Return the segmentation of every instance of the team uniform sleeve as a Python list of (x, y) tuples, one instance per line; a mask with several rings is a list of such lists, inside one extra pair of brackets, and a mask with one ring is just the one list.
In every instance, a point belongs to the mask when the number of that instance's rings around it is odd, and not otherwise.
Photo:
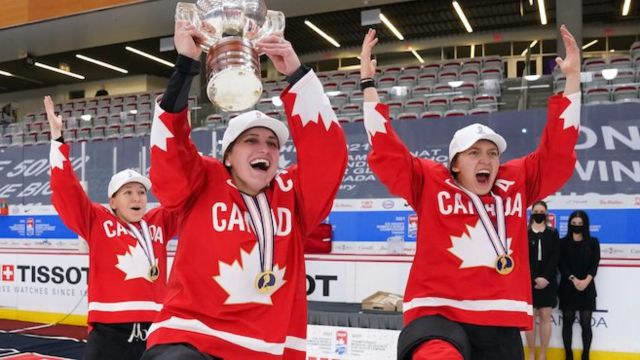
[[(304, 235), (308, 235), (328, 216), (346, 168), (347, 158), (346, 140), (335, 114), (327, 97), (324, 93), (321, 83), (313, 71), (308, 71), (303, 77), (286, 89), (281, 96), (288, 121), (289, 128), (297, 153), (297, 164), (285, 170), (293, 180), (293, 187), (295, 192), (299, 215)], [(282, 174), (283, 179), (288, 174)]]
[(536, 200), (544, 198), (560, 189), (571, 177), (574, 171), (576, 156), (574, 148), (578, 139), (580, 122), (581, 93), (576, 93), (568, 96), (558, 95), (550, 97), (548, 105), (547, 122), (538, 147), (535, 151), (524, 158), (528, 206)]
[(50, 182), (52, 193), (52, 203), (65, 225), (90, 243), (90, 239), (91, 225), (95, 216), (96, 207), (101, 207), (100, 205), (92, 203), (86, 194), (75, 174), (69, 156), (70, 149), (68, 144), (53, 140), (51, 141), (50, 156), (51, 175)]
[(399, 196), (405, 199), (413, 209), (418, 210), (423, 186), (424, 176), (421, 164), (421, 160), (411, 154), (409, 150), (399, 137), (389, 122), (389, 113), (387, 104), (364, 102), (364, 124), (372, 149), (368, 157), (369, 166), (378, 178), (392, 194)]
[(164, 111), (156, 102), (150, 140), (151, 158), (150, 176), (153, 186), (154, 193), (164, 207), (170, 210), (182, 207), (190, 201), (191, 197), (196, 195), (204, 184), (204, 160), (200, 155), (190, 138), (191, 129), (188, 122), (188, 112), (186, 108), (178, 113), (171, 113)]

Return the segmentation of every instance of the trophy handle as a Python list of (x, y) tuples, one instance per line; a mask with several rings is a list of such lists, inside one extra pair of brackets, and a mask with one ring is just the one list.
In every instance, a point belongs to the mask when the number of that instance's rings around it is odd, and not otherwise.
[(208, 52), (209, 50), (217, 40), (215, 28), (206, 22), (201, 20), (200, 14), (195, 4), (190, 3), (178, 2), (176, 6), (175, 20), (185, 20), (191, 24), (202, 33), (204, 34), (207, 40), (204, 42), (198, 41), (197, 44), (202, 48), (204, 52)]

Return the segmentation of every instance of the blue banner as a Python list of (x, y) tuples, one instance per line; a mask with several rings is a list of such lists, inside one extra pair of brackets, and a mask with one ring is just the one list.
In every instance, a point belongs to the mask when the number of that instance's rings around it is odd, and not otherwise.
[[(640, 238), (632, 226), (640, 222), (640, 103), (582, 106), (581, 134), (576, 149), (578, 159), (573, 176), (559, 194), (581, 196), (622, 194), (637, 198), (631, 206), (613, 208), (605, 204), (588, 209), (601, 241), (613, 243), (640, 243)], [(448, 162), (448, 144), (456, 129), (475, 122), (486, 124), (505, 137), (509, 148), (500, 160), (504, 161), (523, 156), (534, 150), (538, 143), (546, 121), (546, 109), (535, 109), (523, 112), (505, 111), (473, 116), (418, 120), (392, 121), (393, 126), (411, 151), (417, 156), (444, 163)], [(88, 194), (94, 202), (107, 203), (107, 185), (112, 173), (130, 167), (147, 174), (150, 165), (148, 136), (125, 139), (85, 142), (84, 170), (81, 143), (73, 143), (71, 147), (71, 159), (79, 179), (83, 170), (88, 184)], [(9, 204), (38, 205), (50, 204), (49, 171), (48, 158), (49, 144), (6, 148), (0, 150), (0, 198), (6, 198)], [(377, 211), (360, 211), (356, 208), (351, 211), (333, 211), (331, 221), (335, 226), (335, 239), (346, 241), (384, 241), (390, 237), (401, 236), (407, 241), (415, 240), (415, 230), (412, 226), (414, 213), (409, 210), (381, 208)], [(348, 167), (338, 194), (338, 200), (363, 199), (383, 199), (394, 198), (376, 178), (367, 165), (367, 155), (370, 149), (362, 123), (342, 124), (347, 137), (349, 154)], [(215, 146), (219, 151), (223, 130), (196, 129), (191, 137), (203, 154), (211, 155)], [(280, 166), (285, 167), (296, 161), (294, 145), (289, 141), (281, 151)], [(560, 218), (560, 231), (566, 226)], [(576, 202), (576, 209), (586, 207)], [(152, 192), (149, 201), (155, 201)], [(4, 232), (7, 225), (1, 224)]]

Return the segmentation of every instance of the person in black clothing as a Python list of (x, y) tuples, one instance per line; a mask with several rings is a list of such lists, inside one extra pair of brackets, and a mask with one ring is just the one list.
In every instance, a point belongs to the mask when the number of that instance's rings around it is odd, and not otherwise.
[(576, 311), (580, 312), (580, 324), (582, 331), (583, 350), (582, 355), (582, 360), (588, 360), (592, 336), (591, 323), (592, 313), (596, 307), (596, 289), (594, 281), (600, 259), (600, 248), (598, 239), (590, 235), (588, 214), (581, 210), (577, 210), (570, 214), (567, 234), (561, 241), (561, 249), (559, 263), (561, 277), (558, 294), (560, 301), (560, 308), (563, 314), (562, 334), (566, 360), (573, 360), (572, 345), (572, 329), (575, 318)]
[[(534, 323), (532, 330), (526, 333), (527, 342), (529, 349), (529, 360), (545, 360), (551, 334), (551, 311), (557, 304), (557, 269), (559, 253), (559, 236), (557, 230), (547, 224), (548, 208), (544, 201), (537, 201), (532, 207), (532, 214), (530, 218), (528, 232), (530, 265), (533, 290)], [(540, 351), (539, 356), (535, 358), (536, 329), (540, 337)], [(539, 317), (540, 325), (536, 328), (535, 317)]]

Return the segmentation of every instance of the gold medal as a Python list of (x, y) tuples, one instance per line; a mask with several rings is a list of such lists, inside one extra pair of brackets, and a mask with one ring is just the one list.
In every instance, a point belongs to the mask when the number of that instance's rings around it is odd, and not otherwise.
[(159, 277), (159, 268), (157, 265), (153, 265), (149, 267), (148, 278), (152, 281), (156, 281)]
[(258, 292), (262, 294), (267, 294), (271, 293), (274, 289), (276, 285), (276, 278), (275, 274), (271, 271), (267, 270), (268, 271), (260, 272), (256, 278), (255, 285)]
[(513, 270), (515, 266), (515, 265), (514, 261), (512, 257), (508, 255), (502, 255), (496, 258), (495, 268), (498, 273), (502, 275), (506, 275), (510, 274)]

